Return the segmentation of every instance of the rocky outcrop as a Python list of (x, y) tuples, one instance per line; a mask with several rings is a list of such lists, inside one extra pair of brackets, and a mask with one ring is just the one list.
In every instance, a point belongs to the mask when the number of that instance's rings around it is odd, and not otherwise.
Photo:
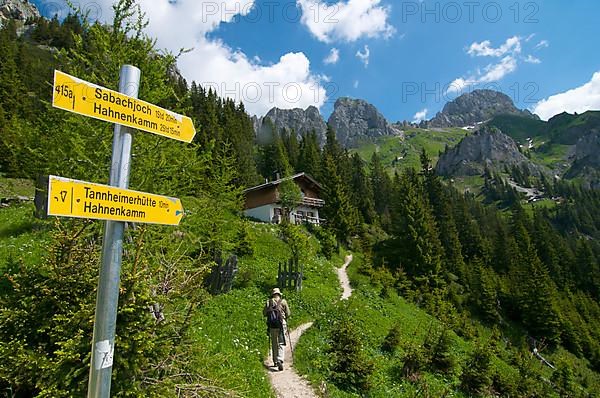
[(26, 20), (40, 17), (40, 14), (38, 10), (35, 5), (31, 3), (27, 0), (0, 0), (0, 25), (5, 21), (10, 19), (23, 22), (28, 21)]
[(320, 144), (325, 143), (327, 129), (329, 125), (336, 133), (337, 138), (341, 145), (349, 148), (377, 137), (391, 135), (403, 135), (401, 126), (390, 124), (380, 112), (372, 105), (363, 100), (342, 97), (335, 102), (333, 113), (326, 124), (317, 107), (311, 106), (306, 109), (285, 109), (273, 108), (262, 118), (253, 117), (254, 128), (259, 142), (270, 139), (273, 129), (279, 132), (284, 129), (291, 131), (295, 131), (298, 136), (314, 130), (317, 134)]
[(531, 118), (540, 119), (527, 110), (520, 110), (516, 108), (511, 98), (500, 92), (489, 90), (474, 90), (473, 92), (467, 93), (462, 95), (445, 105), (442, 111), (437, 114), (434, 118), (424, 123), (424, 126), (431, 128), (436, 127), (440, 128), (449, 127), (460, 127), (473, 126), (487, 121), (495, 116), (502, 115), (517, 115)]
[(540, 167), (534, 164), (520, 152), (514, 140), (493, 127), (484, 126), (473, 134), (465, 137), (456, 147), (449, 149), (440, 156), (436, 168), (437, 173), (444, 176), (466, 176), (481, 175), (484, 171), (486, 166), (492, 170), (504, 171), (506, 167), (510, 168), (513, 166), (526, 167), (532, 175), (539, 175), (542, 171)]
[(329, 119), (328, 124), (336, 133), (338, 141), (345, 147), (353, 147), (360, 143), (377, 137), (402, 134), (400, 129), (390, 124), (380, 112), (372, 105), (363, 100), (343, 97), (335, 101), (334, 110)]
[(571, 167), (564, 177), (571, 178), (580, 178), (585, 186), (596, 189), (600, 188), (600, 131), (594, 131), (579, 139), (575, 147), (574, 161)]
[(284, 129), (290, 132), (294, 131), (297, 135), (299, 140), (302, 135), (312, 131), (316, 131), (319, 142), (324, 142), (327, 126), (318, 109), (314, 106), (310, 106), (305, 110), (300, 108), (290, 109), (286, 109), (272, 108), (263, 118), (254, 118), (253, 121), (257, 134), (263, 129), (266, 119), (270, 119), (272, 125), (279, 133)]
[(589, 134), (581, 138), (576, 144), (575, 157), (575, 162), (584, 162), (591, 166), (600, 167), (600, 131), (594, 131)]

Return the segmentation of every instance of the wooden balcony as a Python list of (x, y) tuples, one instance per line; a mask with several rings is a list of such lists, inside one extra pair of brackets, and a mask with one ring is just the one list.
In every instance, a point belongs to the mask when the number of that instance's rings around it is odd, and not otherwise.
[(319, 208), (323, 207), (325, 205), (325, 201), (321, 199), (310, 198), (308, 197), (303, 197), (299, 204), (310, 207)]
[(300, 225), (306, 223), (308, 223), (316, 225), (324, 225), (326, 224), (326, 220), (321, 218), (304, 215), (299, 215), (294, 213), (293, 215), (293, 219), (296, 225)]

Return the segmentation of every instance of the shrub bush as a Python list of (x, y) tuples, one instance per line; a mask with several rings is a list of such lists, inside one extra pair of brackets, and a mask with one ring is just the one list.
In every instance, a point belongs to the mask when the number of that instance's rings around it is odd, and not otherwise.
[(472, 394), (482, 394), (491, 386), (492, 380), (491, 354), (487, 347), (478, 345), (470, 356), (465, 366), (462, 374), (460, 378), (461, 382), (461, 388), (465, 391)]
[(381, 347), (384, 352), (388, 353), (393, 354), (399, 346), (402, 341), (402, 326), (397, 322), (390, 330), (384, 340)]
[(367, 391), (371, 388), (371, 377), (374, 370), (374, 363), (364, 351), (364, 345), (361, 337), (355, 325), (350, 320), (343, 320), (334, 326), (331, 337), (331, 345), (329, 351), (333, 365), (331, 369), (331, 378), (340, 388), (363, 393)]
[(432, 369), (445, 373), (451, 374), (455, 371), (456, 365), (456, 360), (451, 350), (452, 348), (453, 340), (448, 329), (444, 328), (438, 333), (432, 334), (433, 338), (430, 351), (430, 364)]

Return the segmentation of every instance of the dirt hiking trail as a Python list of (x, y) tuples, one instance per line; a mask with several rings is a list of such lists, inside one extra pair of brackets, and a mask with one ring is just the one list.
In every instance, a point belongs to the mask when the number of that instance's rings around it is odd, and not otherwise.
[[(269, 348), (269, 355), (264, 364), (269, 370), (269, 379), (278, 398), (318, 398), (307, 380), (299, 376), (294, 370), (292, 353), (288, 342), (285, 355), (284, 367), (284, 371), (278, 371), (273, 365), (272, 357)], [(346, 300), (351, 296), (352, 291), (347, 274), (346, 269), (353, 259), (352, 255), (347, 255), (342, 267), (336, 269), (341, 286), (343, 291), (341, 299)], [(304, 331), (311, 327), (313, 323), (309, 322), (298, 326), (295, 330), (290, 331), (291, 347), (295, 347)]]

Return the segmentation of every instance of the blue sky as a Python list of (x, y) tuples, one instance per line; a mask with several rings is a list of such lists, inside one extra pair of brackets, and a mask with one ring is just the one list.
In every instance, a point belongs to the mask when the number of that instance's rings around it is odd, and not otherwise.
[[(338, 96), (347, 96), (364, 99), (374, 104), (391, 121), (433, 117), (447, 101), (476, 88), (492, 88), (508, 94), (519, 107), (537, 111), (544, 119), (564, 110), (574, 112), (600, 108), (600, 54), (598, 50), (600, 2), (592, 0), (569, 2), (554, 0), (517, 1), (351, 0), (326, 1), (322, 0), (139, 0), (150, 21), (148, 33), (157, 38), (160, 47), (175, 51), (182, 47), (195, 47), (193, 52), (181, 59), (180, 66), (185, 77), (215, 87), (220, 93), (244, 101), (249, 112), (261, 114), (275, 105), (282, 108), (317, 106), (328, 117)], [(100, 19), (110, 20), (110, 0), (101, 0), (94, 2), (82, 2), (84, 7), (100, 6)], [(50, 9), (49, 2), (37, 0), (43, 10)]]

